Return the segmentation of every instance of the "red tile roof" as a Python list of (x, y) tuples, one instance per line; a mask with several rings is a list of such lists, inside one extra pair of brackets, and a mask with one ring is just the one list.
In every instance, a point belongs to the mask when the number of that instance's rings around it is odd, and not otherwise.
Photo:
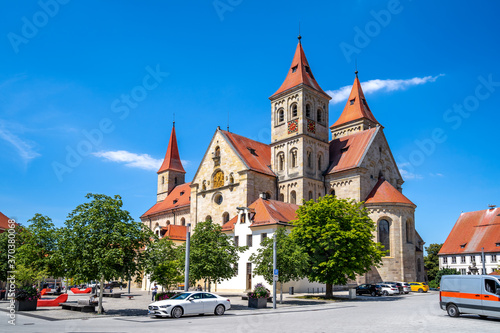
[(186, 183), (184, 184), (178, 185), (173, 189), (163, 201), (158, 202), (146, 212), (141, 216), (141, 218), (150, 216), (158, 213), (167, 211), (191, 205), (190, 204), (190, 196), (191, 192), (190, 183)]
[(187, 226), (178, 225), (174, 225), (170, 224), (165, 227), (162, 228), (162, 231), (164, 231), (163, 237), (167, 237), (172, 240), (186, 241), (186, 235), (188, 228)]
[(495, 245), (500, 242), (500, 208), (462, 213), (453, 228), (438, 254), (481, 253), (483, 246), (485, 252), (500, 252), (500, 247)]
[(235, 148), (236, 152), (242, 159), (248, 168), (255, 171), (269, 175), (276, 176), (270, 167), (271, 163), (271, 149), (269, 145), (259, 142), (250, 139), (224, 130), (220, 130), (222, 134), (226, 137), (229, 143)]
[(361, 164), (365, 152), (374, 138), (378, 128), (371, 128), (371, 129), (363, 131), (346, 136), (330, 141), (329, 149), (330, 161), (330, 166), (327, 172), (329, 174), (357, 167)]
[(9, 218), (2, 213), (0, 211), (0, 230), (5, 230), (9, 229), (8, 223), (9, 219)]
[(500, 275), (500, 270), (495, 270), (497, 271), (492, 271), (494, 272), (487, 274), (490, 275)]
[[(365, 118), (370, 120), (373, 122), (378, 124), (378, 122), (373, 115), (367, 103), (358, 78), (356, 74), (356, 76), (351, 92), (344, 109), (338, 120), (329, 128), (331, 128), (348, 123), (352, 121)], [(352, 105), (351, 102), (352, 100), (354, 100)]]
[(232, 231), (234, 229), (234, 225), (236, 224), (238, 217), (238, 215), (236, 215), (222, 226), (222, 231)]
[(289, 223), (296, 218), (296, 210), (300, 207), (297, 205), (280, 201), (272, 200), (265, 200), (260, 198), (250, 205), (249, 208), (255, 208), (255, 213), (251, 227), (266, 225)]
[(182, 165), (179, 154), (176, 137), (175, 128), (175, 124), (172, 129), (168, 147), (164, 160), (160, 168), (157, 173), (160, 173), (167, 170), (180, 171), (178, 172), (186, 173)]
[(395, 188), (387, 181), (382, 177), (380, 177), (377, 183), (368, 196), (364, 202), (368, 204), (381, 203), (399, 203), (408, 204), (412, 205), (416, 207), (417, 206)]
[(281, 86), (271, 97), (272, 97), (301, 84), (304, 84), (316, 90), (324, 95), (330, 99), (332, 98), (324, 92), (319, 85), (315, 79), (308, 63), (299, 38), (299, 41), (295, 54), (291, 64), (290, 69), (285, 80)]
[[(267, 200), (260, 198), (251, 204), (248, 208), (253, 209), (254, 213), (252, 219), (252, 223), (249, 227), (254, 227), (266, 225), (285, 224), (289, 224), (292, 220), (296, 219), (296, 210), (300, 207), (297, 205), (274, 200)], [(234, 230), (234, 226), (237, 222), (238, 216), (236, 216), (222, 226), (222, 231), (230, 231)]]

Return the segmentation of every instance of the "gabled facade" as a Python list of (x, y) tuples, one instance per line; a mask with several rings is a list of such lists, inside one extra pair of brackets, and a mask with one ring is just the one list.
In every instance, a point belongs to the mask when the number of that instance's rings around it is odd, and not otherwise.
[[(479, 274), (488, 274), (498, 269), (500, 265), (500, 208), (489, 208), (491, 209), (463, 213), (461, 214), (439, 252), (439, 268), (453, 268), (459, 270), (463, 275), (472, 273), (471, 268), (476, 267)], [(484, 250), (486, 271), (487, 272), (483, 272), (482, 253)]]
[[(175, 132), (173, 128), (164, 162), (158, 173), (158, 202), (140, 218), (158, 233), (173, 221), (176, 226), (180, 215), (194, 227), (197, 222), (210, 220), (223, 226), (224, 232), (239, 239), (241, 245), (245, 245), (240, 236), (246, 239), (258, 239), (262, 233), (270, 235), (280, 226), (286, 226), (291, 217), (273, 218), (308, 200), (329, 194), (365, 202), (370, 216), (376, 225), (375, 240), (382, 243), (387, 251), (382, 266), (358, 278), (358, 282), (367, 283), (383, 281), (426, 281), (423, 266), (423, 241), (416, 231), (414, 215), (416, 205), (402, 194), (403, 180), (384, 134), (384, 129), (372, 112), (364, 95), (357, 73), (348, 99), (340, 117), (330, 127), (329, 110), (330, 98), (319, 85), (308, 62), (300, 38), (285, 80), (277, 91), (269, 98), (271, 103), (271, 144), (266, 144), (217, 128), (191, 183), (184, 184), (184, 169), (180, 161)], [(229, 283), (223, 283), (220, 288), (244, 291), (248, 288), (252, 267), (248, 259), (255, 247), (242, 255), (238, 268), (239, 275)], [(285, 224), (275, 223), (257, 223), (263, 216), (274, 221), (284, 220)], [(189, 195), (189, 201), (181, 201), (181, 191)], [(305, 291), (308, 285), (303, 281), (299, 284)]]

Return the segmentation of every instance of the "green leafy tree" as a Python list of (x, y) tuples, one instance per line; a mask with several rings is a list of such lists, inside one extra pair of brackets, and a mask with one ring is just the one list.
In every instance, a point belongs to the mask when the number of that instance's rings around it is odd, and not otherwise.
[(172, 286), (183, 281), (183, 274), (182, 272), (183, 268), (181, 264), (182, 260), (181, 259), (182, 254), (181, 249), (175, 247), (174, 243), (169, 238), (162, 238), (164, 239), (157, 240), (151, 243), (145, 252), (145, 273), (150, 275), (149, 277), (151, 281), (155, 281), (168, 289)]
[[(236, 275), (237, 265), (239, 258), (239, 253), (243, 252), (247, 247), (241, 246), (237, 246), (233, 243), (232, 238), (222, 233), (222, 227), (209, 221), (197, 223), (191, 238), (190, 251), (190, 281), (204, 280), (210, 284), (211, 282), (219, 283), (223, 280), (228, 279)], [(183, 255), (182, 264), (184, 267), (184, 256)], [(185, 250), (185, 245), (183, 245), (183, 253)]]
[(438, 244), (434, 243), (429, 245), (429, 246), (425, 248), (427, 254), (424, 258), (424, 265), (426, 269), (428, 278), (428, 281), (432, 281), (436, 279), (437, 274), (439, 270), (439, 259), (438, 254), (443, 244)]
[(444, 268), (440, 270), (439, 269), (435, 277), (432, 281), (429, 282), (429, 287), (434, 288), (439, 288), (440, 286), (440, 282), (443, 275), (460, 275), (460, 273), (457, 269), (449, 268)]
[(29, 225), (26, 227), (18, 227), (17, 230), (16, 268), (19, 272), (16, 280), (22, 284), (29, 284), (40, 281), (50, 276), (58, 276), (60, 272), (59, 266), (53, 255), (57, 251), (58, 241), (58, 232), (54, 225), (49, 217), (40, 214), (36, 214), (33, 218), (27, 221)]
[(291, 234), (293, 239), (302, 247), (309, 258), (309, 268), (307, 274), (309, 280), (327, 284), (325, 298), (333, 298), (332, 288), (334, 284), (342, 285), (355, 278), (357, 274), (363, 274), (370, 270), (372, 266), (379, 265), (385, 253), (381, 244), (374, 242), (372, 233), (375, 229), (375, 224), (369, 217), (367, 212), (362, 203), (357, 203), (353, 200), (339, 199), (330, 195), (326, 195), (315, 202), (311, 200), (304, 203), (297, 211), (297, 220), (293, 222), (295, 226)]
[[(308, 257), (301, 248), (290, 236), (285, 228), (278, 228), (275, 233), (276, 237), (277, 257), (278, 281), (281, 287), (281, 295), (282, 293), (282, 284), (294, 280), (298, 280), (305, 277), (308, 266)], [(261, 275), (269, 284), (273, 284), (273, 238), (270, 237), (263, 240), (259, 249), (249, 259), (255, 266), (254, 275)]]
[(6, 282), (7, 278), (7, 273), (12, 270), (10, 269), (9, 268), (8, 245), (8, 232), (4, 232), (0, 234), (0, 281), (5, 282)]
[(92, 201), (77, 206), (68, 216), (63, 232), (61, 234), (59, 255), (63, 261), (67, 276), (79, 281), (86, 281), (95, 280), (100, 281), (101, 291), (99, 295), (99, 304), (98, 313), (102, 313), (102, 293), (104, 281), (121, 278), (129, 280), (132, 276), (140, 276), (144, 257), (141, 250), (148, 246), (153, 233), (141, 223), (133, 221), (128, 211), (122, 209), (123, 204), (120, 196), (116, 195), (112, 197), (100, 194), (87, 194), (86, 198)]

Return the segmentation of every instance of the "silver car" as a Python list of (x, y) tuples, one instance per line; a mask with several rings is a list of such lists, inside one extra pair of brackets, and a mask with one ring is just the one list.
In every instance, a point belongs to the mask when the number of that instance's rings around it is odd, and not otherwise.
[(149, 316), (160, 317), (168, 317), (179, 318), (184, 315), (192, 315), (210, 313), (217, 315), (223, 315), (225, 311), (231, 308), (230, 300), (226, 298), (207, 292), (186, 292), (173, 296), (172, 298), (151, 303), (148, 307), (148, 312)]
[(384, 296), (395, 295), (399, 295), (400, 293), (398, 288), (397, 285), (389, 284), (379, 284), (379, 285), (382, 289), (382, 295)]

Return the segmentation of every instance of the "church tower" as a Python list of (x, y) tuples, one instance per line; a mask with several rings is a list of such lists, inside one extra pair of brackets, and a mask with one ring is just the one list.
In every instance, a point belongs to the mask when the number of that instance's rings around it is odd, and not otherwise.
[(157, 195), (157, 202), (162, 201), (172, 190), (176, 186), (185, 183), (185, 171), (181, 162), (178, 149), (175, 130), (175, 122), (174, 122), (166, 154), (163, 162), (157, 173), (158, 174)]
[(355, 78), (349, 98), (343, 111), (338, 120), (330, 127), (332, 135), (332, 140), (334, 140), (358, 132), (379, 126), (381, 126), (375, 118), (370, 109), (366, 100), (360, 84), (357, 70), (355, 73)]
[(329, 154), (328, 131), (329, 117), (329, 101), (331, 97), (324, 92), (316, 81), (306, 58), (299, 35), (299, 41), (288, 74), (280, 88), (270, 97), (272, 112), (271, 127), (271, 161), (272, 169), (278, 177), (279, 194), (277, 199), (286, 202), (300, 204), (302, 199), (309, 200), (324, 195), (323, 173), (328, 168)]

